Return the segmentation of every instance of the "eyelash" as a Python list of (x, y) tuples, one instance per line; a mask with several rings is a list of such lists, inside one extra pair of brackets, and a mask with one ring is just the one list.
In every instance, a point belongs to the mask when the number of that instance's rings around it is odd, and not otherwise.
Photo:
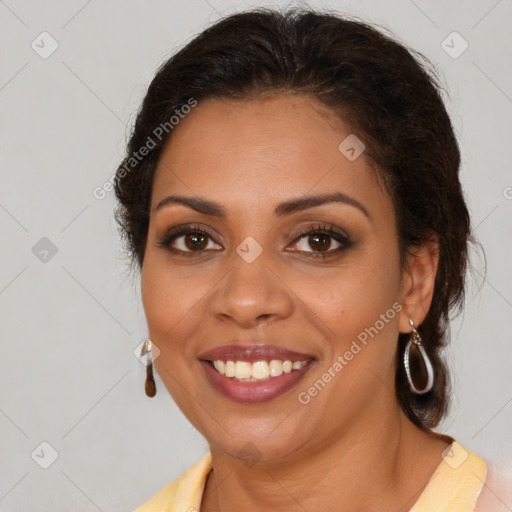
[[(351, 248), (353, 244), (349, 237), (343, 233), (333, 229), (328, 225), (317, 225), (306, 228), (293, 240), (295, 242), (306, 236), (321, 235), (326, 235), (341, 244), (339, 248), (328, 251), (297, 251), (299, 252), (311, 254), (314, 258), (318, 257), (323, 258), (329, 257)], [(189, 225), (187, 226), (180, 226), (170, 230), (162, 235), (157, 242), (158, 246), (187, 257), (206, 252), (205, 250), (191, 251), (185, 251), (173, 248), (170, 243), (181, 236), (189, 234), (200, 234), (212, 239), (210, 233), (197, 225)]]

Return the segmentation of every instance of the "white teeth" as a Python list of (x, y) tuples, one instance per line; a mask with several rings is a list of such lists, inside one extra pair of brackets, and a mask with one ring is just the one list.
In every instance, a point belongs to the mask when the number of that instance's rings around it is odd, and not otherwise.
[(264, 360), (254, 362), (240, 361), (227, 361), (217, 360), (213, 362), (214, 367), (219, 373), (228, 377), (243, 381), (260, 381), (279, 376), (285, 373), (289, 373), (294, 370), (298, 370), (304, 367), (308, 362), (307, 360), (303, 361), (277, 360), (272, 360), (268, 362)]
[(218, 360), (214, 362), (214, 366), (217, 371), (222, 374), (226, 373), (225, 372), (225, 365), (223, 361), (219, 360)]
[(250, 362), (240, 361), (236, 361), (235, 364), (235, 378), (240, 379), (244, 379), (251, 378), (252, 376), (252, 365)]
[(283, 366), (282, 361), (278, 360), (271, 360), (269, 365), (270, 369), (270, 374), (273, 378), (274, 377), (282, 375), (283, 371)]
[(227, 361), (225, 364), (225, 373), (226, 377), (235, 377), (235, 363), (232, 361)]
[(269, 365), (266, 361), (260, 361), (252, 363), (252, 374), (251, 376), (256, 379), (260, 380), (268, 378), (270, 374)]

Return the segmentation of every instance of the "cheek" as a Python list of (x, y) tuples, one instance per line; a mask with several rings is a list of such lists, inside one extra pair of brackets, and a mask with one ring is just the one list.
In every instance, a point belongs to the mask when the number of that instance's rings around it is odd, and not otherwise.
[[(306, 393), (322, 388), (318, 381), (327, 379), (326, 392), (322, 391), (314, 401), (319, 410), (325, 407), (326, 414), (338, 418), (349, 418), (359, 413), (361, 403), (369, 403), (380, 393), (393, 389), (396, 353), (398, 312), (401, 308), (397, 301), (396, 289), (398, 276), (391, 265), (373, 261), (342, 270), (319, 287), (310, 287), (306, 306), (313, 311), (317, 330), (325, 334), (325, 357), (318, 372), (307, 381), (301, 390)], [(332, 407), (333, 403), (344, 404), (342, 408)]]
[(194, 277), (193, 265), (189, 268), (171, 269), (165, 253), (157, 251), (147, 253), (144, 266), (141, 273), (141, 295), (148, 328), (149, 338), (160, 348), (160, 355), (154, 366), (165, 381), (166, 375), (165, 369), (174, 375), (179, 373), (185, 380), (189, 378), (191, 367), (197, 364), (196, 356), (199, 345), (201, 341), (198, 337), (198, 326), (204, 322), (206, 313), (206, 298), (215, 281), (214, 280), (198, 278), (197, 271)]
[(193, 325), (197, 325), (197, 308), (192, 307), (198, 303), (185, 292), (190, 288), (190, 281), (188, 288), (182, 280), (177, 280), (169, 270), (165, 262), (159, 261), (159, 255), (147, 254), (141, 274), (141, 295), (148, 327), (149, 337), (160, 350), (159, 356), (154, 362), (154, 368), (160, 377), (167, 390), (184, 413), (188, 416), (193, 416), (189, 392), (195, 395), (199, 392), (195, 388), (196, 382), (192, 378), (191, 366), (196, 363), (192, 355), (192, 345), (188, 341), (193, 339), (192, 335), (194, 330)]
[(168, 311), (171, 317), (174, 313), (174, 309), (169, 308), (170, 299), (165, 277), (159, 271), (155, 264), (151, 254), (146, 254), (143, 268), (141, 274), (141, 296), (148, 325), (150, 339), (152, 336), (156, 342), (159, 334), (165, 326), (164, 323), (171, 325), (171, 318), (165, 319), (164, 311)]
[(182, 319), (187, 318), (187, 313), (192, 307), (183, 289), (183, 283), (175, 279), (172, 274), (157, 258), (150, 253), (146, 255), (144, 266), (141, 273), (141, 296), (148, 328), (149, 338), (160, 348), (160, 356), (154, 365), (157, 369), (164, 364), (167, 368), (169, 363), (184, 355), (182, 343), (180, 342), (183, 338), (179, 331), (184, 328)]
[(194, 311), (194, 307), (200, 302), (202, 295), (201, 284), (192, 279), (183, 279), (175, 272), (171, 270), (164, 256), (150, 252), (146, 256), (144, 266), (141, 273), (141, 296), (150, 333), (156, 337), (172, 338), (174, 330), (180, 329), (181, 319), (185, 318)]
[(397, 296), (399, 274), (391, 264), (386, 264), (381, 261), (371, 261), (357, 265), (352, 265), (341, 269), (319, 284), (319, 281), (302, 281), (302, 299), (306, 304), (327, 326), (336, 332), (347, 330), (352, 326), (376, 322), (380, 315), (391, 307)]
[[(312, 317), (322, 333), (329, 342), (330, 347), (326, 352), (326, 363), (332, 363), (339, 355), (343, 355), (352, 347), (357, 354), (350, 360), (358, 363), (351, 363), (352, 368), (361, 365), (385, 371), (393, 362), (394, 348), (396, 344), (398, 315), (397, 310), (402, 307), (397, 303), (399, 287), (399, 273), (398, 260), (391, 254), (386, 254), (382, 249), (361, 253), (349, 264), (341, 268), (318, 286), (318, 282), (303, 281), (302, 298), (308, 309), (314, 313)], [(361, 350), (354, 346), (354, 341), (360, 346)]]

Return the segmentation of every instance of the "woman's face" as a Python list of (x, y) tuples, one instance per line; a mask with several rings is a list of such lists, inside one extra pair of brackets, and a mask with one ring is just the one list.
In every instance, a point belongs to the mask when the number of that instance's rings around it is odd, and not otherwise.
[[(180, 409), (209, 442), (211, 448), (238, 457), (280, 460), (303, 455), (334, 442), (351, 429), (377, 429), (384, 414), (396, 413), (394, 392), (395, 352), (399, 328), (405, 332), (408, 318), (401, 309), (402, 289), (394, 211), (389, 197), (381, 190), (365, 155), (351, 138), (339, 147), (351, 131), (311, 98), (289, 95), (254, 101), (208, 100), (200, 103), (176, 126), (159, 162), (154, 179), (148, 237), (142, 272), (142, 296), (150, 337), (160, 350), (154, 366)], [(338, 194), (341, 201), (305, 203), (308, 198)], [(223, 361), (224, 371), (253, 381), (223, 375), (213, 367), (213, 360)], [(304, 363), (300, 369), (289, 370), (287, 360)], [(171, 196), (180, 196), (184, 202), (167, 199)]]

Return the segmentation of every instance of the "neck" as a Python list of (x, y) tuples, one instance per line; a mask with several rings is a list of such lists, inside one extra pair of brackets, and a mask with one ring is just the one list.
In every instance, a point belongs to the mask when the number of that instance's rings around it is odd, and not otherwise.
[(365, 429), (361, 428), (362, 420), (337, 438), (335, 442), (324, 446), (317, 446), (288, 462), (258, 463), (250, 467), (211, 446), (213, 465), (204, 491), (201, 512), (225, 512), (242, 508), (248, 512), (303, 510), (335, 510), (342, 512), (397, 510), (408, 510), (418, 498), (442, 459), (441, 454), (449, 443), (434, 434), (421, 431), (397, 409), (388, 407), (386, 416), (380, 414), (372, 421), (364, 418)]

